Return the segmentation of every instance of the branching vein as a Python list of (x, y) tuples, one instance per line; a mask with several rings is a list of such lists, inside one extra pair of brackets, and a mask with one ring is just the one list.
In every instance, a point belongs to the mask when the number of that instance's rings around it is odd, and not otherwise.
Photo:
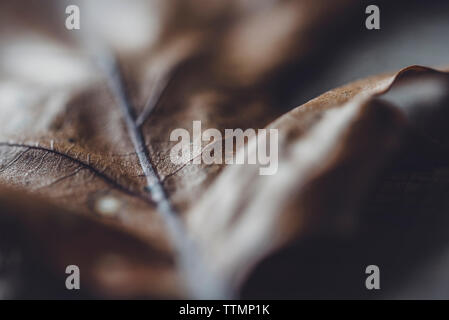
[(141, 166), (147, 182), (147, 190), (151, 199), (156, 204), (158, 213), (160, 214), (165, 222), (168, 232), (177, 253), (177, 258), (179, 270), (185, 281), (190, 294), (195, 298), (226, 298), (230, 296), (227, 286), (221, 282), (219, 278), (213, 276), (207, 268), (205, 262), (196, 247), (186, 233), (183, 225), (177, 213), (173, 207), (152, 162), (144, 141), (140, 126), (156, 104), (160, 96), (161, 90), (154, 90), (152, 91), (155, 96), (150, 97), (144, 112), (137, 121), (134, 110), (126, 93), (125, 87), (116, 58), (108, 52), (105, 52), (103, 57), (99, 57), (98, 61), (106, 75), (109, 86), (116, 99), (118, 105), (121, 109), (128, 133), (136, 151)]

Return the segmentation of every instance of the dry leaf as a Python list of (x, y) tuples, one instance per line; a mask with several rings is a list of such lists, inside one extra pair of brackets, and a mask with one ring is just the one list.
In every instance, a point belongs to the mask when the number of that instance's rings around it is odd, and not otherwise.
[[(288, 242), (316, 234), (355, 233), (358, 227), (359, 206), (386, 165), (403, 146), (410, 143), (433, 159), (438, 155), (443, 163), (448, 159), (447, 149), (440, 150), (440, 145), (447, 145), (447, 129), (445, 123), (447, 112), (449, 78), (448, 74), (421, 67), (410, 67), (392, 75), (380, 76), (359, 81), (331, 91), (293, 110), (274, 122), (268, 127), (279, 129), (279, 170), (274, 176), (260, 176), (256, 165), (232, 166), (227, 168), (207, 191), (198, 205), (191, 210), (188, 221), (191, 229), (218, 273), (237, 286), (258, 261), (271, 251)], [(386, 203), (384, 210), (393, 214), (400, 214), (398, 208), (389, 208)], [(434, 173), (435, 180), (445, 179)], [(412, 170), (407, 174), (414, 176)], [(256, 152), (253, 147), (249, 152)]]
[[(198, 0), (166, 1), (94, 1), (77, 2), (86, 14), (81, 32), (73, 34), (62, 29), (64, 2), (45, 1), (34, 7), (23, 1), (9, 1), (1, 3), (0, 75), (0, 182), (5, 188), (0, 194), (1, 218), (8, 222), (0, 223), (2, 235), (13, 225), (8, 238), (52, 274), (62, 277), (66, 264), (79, 264), (86, 273), (87, 294), (99, 297), (230, 297), (237, 293), (247, 275), (263, 257), (293, 239), (325, 231), (347, 231), (356, 226), (357, 208), (379, 172), (407, 140), (407, 129), (412, 126), (428, 129), (428, 122), (414, 113), (413, 82), (425, 79), (422, 106), (440, 96), (440, 86), (447, 89), (447, 75), (418, 67), (403, 70), (394, 76), (383, 76), (361, 81), (330, 92), (276, 119), (286, 110), (277, 105), (275, 81), (283, 69), (298, 61), (305, 61), (327, 43), (335, 24), (351, 14), (356, 1), (340, 1), (339, 5), (329, 6), (327, 1), (210, 1), (207, 6), (198, 5)], [(170, 132), (177, 128), (191, 129), (193, 120), (201, 120), (204, 128), (260, 128), (270, 124), (281, 131), (279, 172), (273, 176), (258, 176), (258, 166), (195, 165), (189, 158), (181, 166), (170, 162)], [(30, 17), (22, 15), (31, 9), (35, 9)], [(316, 39), (309, 36), (319, 30)], [(411, 92), (401, 90), (410, 86)]]

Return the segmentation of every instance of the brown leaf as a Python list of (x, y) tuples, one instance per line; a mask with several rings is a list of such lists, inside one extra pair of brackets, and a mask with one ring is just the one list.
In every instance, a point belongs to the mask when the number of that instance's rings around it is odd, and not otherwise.
[[(185, 213), (220, 170), (219, 166), (198, 166), (188, 162), (177, 167), (169, 161), (169, 133), (176, 128), (190, 128), (193, 120), (201, 120), (205, 128), (243, 128), (263, 126), (280, 114), (274, 103), (272, 92), (261, 93), (267, 82), (265, 77), (295, 57), (301, 57), (317, 48), (311, 45), (293, 48), (289, 38), (317, 27), (336, 10), (343, 10), (345, 6), (329, 7), (321, 1), (313, 5), (306, 1), (266, 3), (239, 1), (217, 1), (209, 7), (199, 6), (197, 1), (136, 1), (131, 4), (115, 1), (82, 1), (69, 4), (79, 4), (83, 13), (83, 26), (80, 32), (70, 33), (62, 30), (64, 16), (57, 13), (65, 6), (48, 1), (39, 3), (28, 20), (23, 14), (30, 11), (29, 3), (20, 1), (2, 3), (2, 13), (7, 13), (3, 25), (5, 32), (0, 53), (2, 110), (0, 140), (1, 163), (0, 176), (2, 183), (18, 190), (26, 190), (45, 198), (59, 206), (88, 215), (93, 214), (134, 234), (168, 254), (172, 252), (170, 242), (174, 247), (174, 255), (181, 273), (188, 278), (186, 286), (194, 286), (192, 294), (212, 296), (226, 290), (207, 283), (200, 287), (197, 280), (216, 282), (204, 276), (201, 258), (194, 255), (177, 212)], [(264, 49), (254, 51), (253, 41), (263, 34)], [(267, 19), (280, 22), (279, 29), (263, 23)], [(93, 63), (90, 54), (95, 55), (103, 69)], [(308, 18), (297, 20), (296, 12)], [(119, 18), (133, 16), (132, 20)]]
[[(406, 139), (404, 135), (416, 116), (406, 114), (412, 107), (399, 96), (389, 95), (423, 75), (437, 81), (429, 89), (430, 98), (439, 95), (432, 90), (446, 81), (447, 75), (417, 67), (404, 70), (394, 77), (383, 76), (361, 81), (330, 92), (278, 118), (285, 110), (278, 107), (276, 81), (286, 67), (306, 60), (328, 43), (335, 25), (351, 14), (355, 1), (339, 1), (339, 5), (329, 6), (327, 1), (210, 1), (206, 7), (193, 0), (137, 1), (125, 5), (123, 1), (75, 1), (86, 14), (81, 32), (69, 33), (63, 29), (63, 3), (40, 2), (29, 19), (22, 12), (29, 12), (28, 1), (1, 2), (0, 21), (0, 182), (6, 188), (0, 192), (1, 217), (9, 222), (0, 224), (2, 232), (14, 225), (10, 238), (51, 274), (61, 277), (65, 265), (77, 263), (84, 271), (88, 294), (98, 297), (167, 297), (222, 298), (234, 295), (251, 269), (268, 253), (298, 237), (327, 230), (345, 230), (355, 222), (353, 214), (378, 173)], [(190, 130), (194, 120), (202, 121), (203, 129), (261, 128), (269, 125), (281, 131), (279, 173), (265, 178), (258, 175), (258, 166), (196, 165), (189, 159), (179, 166), (170, 162), (170, 132), (178, 127)], [(43, 254), (34, 257), (35, 249)]]
[[(279, 170), (274, 176), (259, 176), (259, 166), (247, 165), (228, 167), (208, 190), (199, 203), (188, 216), (189, 227), (196, 236), (217, 272), (237, 286), (257, 262), (273, 250), (297, 238), (301, 239), (313, 234), (353, 233), (357, 230), (358, 210), (361, 202), (372, 188), (376, 179), (395, 154), (410, 140), (416, 142), (415, 136), (408, 132), (425, 128), (427, 134), (437, 131), (439, 138), (448, 134), (447, 129), (442, 125), (435, 131), (435, 120), (447, 113), (448, 74), (421, 67), (409, 67), (395, 74), (375, 77), (359, 81), (331, 91), (293, 110), (274, 122), (268, 127), (279, 129)], [(425, 142), (429, 149), (438, 149), (430, 140)], [(438, 154), (447, 158), (447, 152)], [(393, 214), (396, 210), (386, 210)], [(225, 197), (222, 190), (227, 190)]]
[(118, 298), (123, 297), (172, 297), (179, 294), (179, 285), (173, 259), (167, 250), (159, 247), (157, 242), (150, 243), (123, 231), (116, 225), (96, 217), (80, 215), (69, 210), (56, 207), (37, 197), (27, 194), (21, 194), (2, 188), (0, 195), (1, 221), (0, 225), (2, 244), (9, 243), (21, 250), (32, 262), (44, 264), (44, 268), (59, 280), (61, 290), (66, 278), (65, 270), (68, 265), (76, 264), (82, 271), (84, 291), (100, 296)]

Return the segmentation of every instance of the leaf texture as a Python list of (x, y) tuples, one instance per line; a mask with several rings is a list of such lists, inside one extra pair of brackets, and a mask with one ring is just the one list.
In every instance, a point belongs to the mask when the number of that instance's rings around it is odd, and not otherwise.
[[(136, 1), (129, 5), (119, 1), (79, 1), (81, 10), (87, 12), (82, 29), (74, 35), (61, 30), (63, 15), (53, 14), (65, 6), (51, 1), (42, 1), (28, 20), (22, 17), (23, 0), (0, 4), (2, 14), (8, 13), (1, 23), (0, 55), (0, 184), (1, 230), (7, 241), (15, 244), (50, 274), (61, 276), (66, 265), (77, 264), (85, 271), (87, 293), (96, 297), (170, 297), (221, 298), (235, 296), (255, 267), (275, 250), (315, 234), (350, 234), (359, 229), (358, 218), (365, 201), (383, 173), (397, 158), (401, 151), (415, 141), (435, 158), (447, 159), (444, 124), (437, 121), (446, 115), (448, 75), (442, 71), (413, 66), (392, 74), (365, 79), (331, 91), (293, 110), (278, 105), (276, 82), (284, 69), (299, 61), (304, 62), (327, 43), (326, 36), (356, 5), (356, 1), (339, 1), (339, 6), (329, 6), (326, 1), (212, 1), (205, 8), (193, 0)], [(257, 165), (198, 165), (188, 158), (181, 166), (170, 162), (170, 132), (178, 127), (190, 130), (194, 120), (202, 121), (204, 128), (276, 128), (280, 131), (279, 172), (273, 176), (259, 176)], [(323, 34), (317, 44), (309, 35), (318, 30)], [(377, 201), (376, 205), (394, 208), (394, 203)], [(120, 16), (134, 16), (135, 22), (121, 21)]]

